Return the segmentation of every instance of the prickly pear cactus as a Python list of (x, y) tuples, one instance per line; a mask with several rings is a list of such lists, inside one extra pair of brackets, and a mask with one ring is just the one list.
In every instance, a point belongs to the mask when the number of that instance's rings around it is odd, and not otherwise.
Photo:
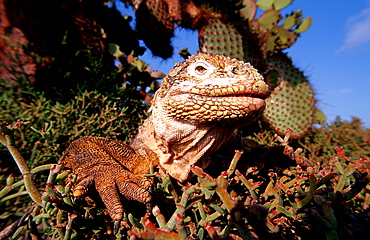
[[(266, 11), (257, 18), (253, 18), (256, 11), (248, 12), (240, 9), (240, 16), (250, 21), (242, 21), (238, 22), (221, 17), (209, 20), (211, 21), (199, 31), (199, 35), (200, 49), (204, 52), (217, 53), (234, 57), (252, 64), (263, 73), (270, 87), (271, 95), (267, 101), (267, 107), (263, 115), (263, 120), (278, 134), (283, 135), (288, 127), (292, 130), (291, 138), (299, 138), (304, 136), (310, 128), (314, 119), (315, 105), (314, 94), (307, 79), (301, 71), (293, 66), (292, 62), (288, 57), (281, 53), (281, 50), (288, 48), (296, 41), (300, 33), (306, 31), (310, 25), (312, 19), (308, 18), (302, 20), (302, 14), (300, 10), (292, 13), (283, 18), (278, 10), (288, 5), (292, 1), (283, 1), (284, 4), (271, 5), (258, 0), (257, 5), (261, 7)], [(248, 4), (253, 6), (254, 1), (246, 1)]]
[(210, 20), (208, 24), (199, 30), (199, 47), (202, 52), (216, 53), (229, 56), (241, 60), (249, 62), (255, 66), (258, 64), (258, 52), (253, 49), (253, 44), (247, 36), (247, 31), (245, 34), (241, 34), (240, 31), (244, 31), (239, 29), (230, 22), (217, 18)]
[(307, 79), (299, 69), (293, 66), (291, 61), (286, 56), (282, 56), (282, 58), (276, 59), (265, 59), (268, 67), (264, 75), (266, 80), (273, 88), (269, 97), (266, 101), (267, 105), (266, 109), (263, 113), (263, 120), (268, 123), (273, 130), (280, 135), (284, 134), (287, 128), (292, 128), (291, 138), (299, 138), (304, 136), (310, 128), (314, 117), (315, 105), (314, 93)]
[(142, 39), (148, 48), (150, 48), (153, 54), (161, 57), (165, 59), (171, 57), (173, 53), (173, 48), (171, 45), (171, 39), (174, 35), (174, 25), (170, 18), (170, 14), (168, 12), (168, 7), (163, 1), (153, 0), (141, 2), (136, 10), (136, 29), (138, 33), (140, 39)]
[(175, 28), (174, 24), (171, 20), (170, 11), (170, 6), (167, 5), (164, 1), (158, 0), (147, 0), (146, 2), (145, 0), (145, 4), (150, 10), (151, 14), (168, 29), (170, 30), (174, 30)]
[(212, 19), (207, 26), (206, 26), (199, 31), (200, 49), (204, 52), (217, 52), (229, 56), (233, 58), (243, 59), (245, 56), (243, 52), (244, 48), (243, 47), (243, 42), (242, 37), (235, 28), (234, 26), (225, 24), (219, 19)]
[[(189, 0), (183, 1), (159, 0), (148, 0), (135, 5), (137, 20), (137, 29), (140, 36), (155, 55), (166, 58), (173, 54), (170, 44), (176, 22), (179, 27), (197, 29), (199, 34), (199, 47), (202, 52), (218, 53), (249, 62), (257, 68), (260, 72), (264, 73), (271, 90), (271, 96), (267, 101), (268, 105), (262, 119), (277, 133), (282, 135), (289, 127), (292, 131), (291, 138), (301, 138), (308, 132), (314, 120), (316, 110), (314, 106), (314, 94), (307, 79), (301, 71), (293, 66), (292, 62), (286, 56), (282, 56), (282, 51), (292, 46), (303, 32), (311, 26), (311, 17), (303, 19), (301, 9), (282, 17), (280, 10), (291, 4), (291, 0), (237, 0), (232, 3), (228, 1), (214, 1), (206, 5)], [(265, 12), (256, 17), (257, 7)]]

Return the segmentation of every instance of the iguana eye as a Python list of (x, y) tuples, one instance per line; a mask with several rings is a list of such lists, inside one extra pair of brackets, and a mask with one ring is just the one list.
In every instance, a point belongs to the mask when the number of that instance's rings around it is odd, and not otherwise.
[(215, 68), (214, 66), (207, 62), (203, 60), (199, 60), (195, 62), (188, 67), (188, 74), (199, 79), (203, 79), (208, 77), (209, 76), (214, 72)]
[(196, 66), (195, 69), (198, 74), (204, 74), (205, 73), (207, 69), (203, 66), (199, 65), (200, 66)]

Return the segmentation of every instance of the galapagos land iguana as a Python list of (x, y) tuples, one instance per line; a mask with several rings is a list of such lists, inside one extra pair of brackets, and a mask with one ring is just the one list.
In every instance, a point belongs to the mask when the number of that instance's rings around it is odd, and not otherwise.
[(195, 165), (205, 168), (210, 163), (209, 157), (229, 140), (237, 128), (247, 125), (255, 121), (265, 108), (265, 99), (268, 95), (268, 87), (260, 73), (248, 63), (220, 55), (199, 53), (176, 65), (164, 79), (160, 88), (156, 93), (152, 101), (150, 110), (151, 114), (140, 128), (137, 135), (129, 146), (119, 141), (98, 137), (83, 137), (71, 143), (58, 162), (71, 169), (77, 176), (77, 184), (74, 188), (74, 196), (81, 197), (92, 187), (96, 189), (114, 221), (119, 222), (123, 217), (123, 207), (119, 199), (120, 193), (129, 200), (135, 200), (146, 204), (151, 201), (151, 186), (154, 180), (142, 176), (150, 172), (150, 166), (158, 166), (164, 171), (179, 181), (183, 182), (193, 177), (189, 167)]

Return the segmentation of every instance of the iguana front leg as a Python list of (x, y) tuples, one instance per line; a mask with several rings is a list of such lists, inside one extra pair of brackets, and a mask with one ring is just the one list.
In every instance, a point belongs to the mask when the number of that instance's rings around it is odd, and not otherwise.
[(151, 165), (160, 165), (161, 171), (184, 183), (192, 177), (191, 166), (196, 165), (205, 169), (209, 164), (211, 155), (218, 151), (230, 138), (236, 129), (249, 124), (256, 120), (266, 106), (264, 99), (268, 96), (268, 85), (264, 82), (261, 74), (249, 64), (225, 56), (199, 53), (176, 65), (163, 80), (161, 87), (156, 93), (152, 101), (150, 110), (151, 114), (140, 128), (130, 147), (120, 142), (97, 137), (86, 137), (73, 142), (59, 162), (71, 168), (77, 176), (78, 183), (75, 189), (75, 196), (83, 195), (90, 185), (94, 185), (107, 207), (113, 219), (117, 221), (122, 218), (123, 208), (119, 200), (119, 192), (127, 198), (147, 203), (151, 200), (150, 191), (151, 180), (145, 178), (141, 175), (148, 173)]
[(135, 200), (146, 204), (150, 202), (151, 198), (151, 190), (152, 180), (143, 176), (143, 174), (149, 173), (150, 164), (144, 160), (129, 146), (121, 142), (99, 137), (83, 137), (71, 143), (59, 161), (60, 164), (72, 169), (73, 173), (77, 175), (77, 184), (74, 188), (74, 197), (83, 197), (90, 187), (95, 187), (108, 210), (110, 215), (114, 221), (118, 221), (122, 219), (123, 207), (120, 201), (119, 193), (129, 200)]

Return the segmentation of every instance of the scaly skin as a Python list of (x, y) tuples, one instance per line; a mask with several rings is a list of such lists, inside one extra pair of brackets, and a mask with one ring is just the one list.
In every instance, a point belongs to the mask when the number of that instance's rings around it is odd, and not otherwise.
[(209, 157), (231, 138), (235, 129), (251, 123), (256, 120), (265, 108), (265, 99), (268, 94), (268, 87), (259, 73), (250, 64), (223, 56), (200, 53), (190, 57), (185, 61), (176, 65), (164, 79), (161, 87), (156, 93), (150, 110), (151, 114), (140, 128), (138, 133), (129, 147), (120, 142), (96, 137), (85, 137), (75, 141), (69, 146), (60, 160), (60, 164), (70, 168), (77, 176), (77, 185), (74, 189), (74, 196), (79, 197), (84, 195), (90, 186), (95, 186), (115, 222), (122, 219), (123, 207), (119, 199), (119, 192), (128, 199), (147, 203), (151, 201), (150, 190), (152, 181), (141, 175), (149, 173), (150, 165), (159, 166), (162, 170), (181, 182), (188, 180), (192, 177), (190, 166), (195, 165), (205, 168), (210, 162)]

